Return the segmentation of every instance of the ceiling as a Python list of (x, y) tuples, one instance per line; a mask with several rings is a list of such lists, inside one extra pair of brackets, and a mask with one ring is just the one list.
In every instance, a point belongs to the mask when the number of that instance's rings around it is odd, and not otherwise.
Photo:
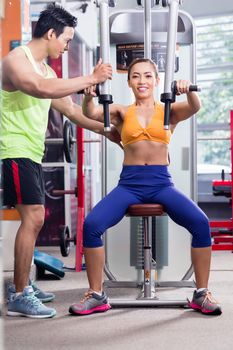
[(223, 15), (233, 15), (233, 1), (231, 0), (184, 0), (182, 8), (183, 9), (189, 13), (193, 17), (205, 17)]
[[(222, 15), (227, 14), (233, 14), (233, 0), (183, 0), (183, 4), (179, 8), (189, 13), (193, 17), (205, 17)], [(138, 8), (137, 0), (116, 0), (116, 7), (110, 10), (117, 11), (115, 10), (125, 9), (129, 8), (134, 9)], [(66, 2), (73, 2), (74, 4), (88, 2), (86, 3), (94, 2), (94, 0), (56, 0), (64, 6)], [(53, 0), (31, 0), (31, 4), (39, 3), (43, 5), (44, 4)]]

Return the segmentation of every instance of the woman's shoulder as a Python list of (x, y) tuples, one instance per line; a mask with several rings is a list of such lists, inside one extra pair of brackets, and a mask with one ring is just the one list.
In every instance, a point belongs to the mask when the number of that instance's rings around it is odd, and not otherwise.
[(161, 101), (156, 101), (155, 106), (156, 104), (156, 107), (162, 110), (164, 110), (164, 103), (160, 102)]
[(115, 110), (119, 113), (124, 116), (127, 112), (131, 110), (134, 106), (133, 104), (131, 105), (127, 105), (115, 104), (113, 105)]

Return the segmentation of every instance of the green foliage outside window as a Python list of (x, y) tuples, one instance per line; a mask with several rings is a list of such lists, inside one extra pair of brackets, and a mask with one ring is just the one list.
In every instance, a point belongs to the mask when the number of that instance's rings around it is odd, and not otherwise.
[[(205, 125), (218, 124), (220, 129), (221, 125), (229, 126), (230, 118), (230, 110), (233, 109), (233, 16), (197, 20), (196, 24), (197, 26), (197, 82), (202, 88), (200, 95), (202, 102), (202, 107), (197, 116), (197, 122), (200, 127)], [(199, 132), (198, 135), (199, 138), (203, 136), (211, 138), (212, 140), (198, 141), (198, 162), (202, 163), (227, 165), (230, 166), (230, 144), (229, 140), (217, 140), (212, 138), (223, 137), (229, 138), (230, 134), (230, 126), (228, 130), (223, 130), (217, 129), (216, 131), (210, 130), (205, 135)]]

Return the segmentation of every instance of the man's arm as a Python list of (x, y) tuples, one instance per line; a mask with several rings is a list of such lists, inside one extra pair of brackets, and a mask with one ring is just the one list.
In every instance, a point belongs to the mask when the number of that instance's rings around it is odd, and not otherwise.
[(82, 112), (82, 108), (76, 104), (72, 101), (71, 97), (63, 97), (65, 98), (56, 99), (52, 100), (52, 105), (50, 106), (54, 108), (58, 111), (63, 114), (71, 121), (80, 127), (93, 131), (97, 133), (102, 134), (104, 133), (104, 127), (103, 123), (98, 121), (92, 120), (86, 117)]
[(120, 136), (118, 132), (114, 126), (111, 127), (111, 132), (105, 133), (104, 130), (104, 125), (103, 123), (98, 121), (92, 120), (83, 115), (81, 107), (74, 103), (70, 97), (63, 97), (65, 98), (52, 100), (52, 106), (50, 106), (56, 109), (56, 110), (63, 114), (71, 121), (80, 127), (84, 128), (105, 136), (111, 141), (117, 144), (122, 148), (121, 144), (121, 140)]
[(187, 119), (193, 115), (198, 112), (201, 107), (201, 102), (196, 92), (189, 92), (189, 90), (190, 82), (184, 80), (180, 80), (178, 81), (177, 82), (177, 93), (178, 95), (186, 93), (187, 95), (187, 101), (183, 102), (177, 102), (172, 104), (171, 107), (171, 118), (170, 123), (172, 124), (176, 124), (179, 122)]
[(11, 91), (18, 90), (22, 91), (25, 93), (38, 98), (59, 98), (67, 96), (78, 91), (86, 88), (91, 85), (103, 82), (107, 79), (111, 79), (112, 73), (112, 69), (110, 64), (102, 64), (101, 61), (97, 64), (92, 74), (87, 76), (68, 79), (53, 78), (47, 79), (36, 73), (33, 67), (22, 50), (19, 47), (18, 50), (11, 54), (11, 52), (3, 61), (3, 65), (2, 69), (3, 73), (3, 89), (7, 90), (7, 85), (12, 86)]

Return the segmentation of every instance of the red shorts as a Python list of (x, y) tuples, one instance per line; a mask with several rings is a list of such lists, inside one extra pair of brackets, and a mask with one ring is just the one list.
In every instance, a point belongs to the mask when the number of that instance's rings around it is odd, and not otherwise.
[(9, 159), (2, 159), (2, 171), (3, 193), (3, 205), (8, 206), (14, 206), (17, 204), (45, 204), (45, 192), (43, 172), (41, 164), (36, 163), (31, 160), (27, 158), (19, 158)]

